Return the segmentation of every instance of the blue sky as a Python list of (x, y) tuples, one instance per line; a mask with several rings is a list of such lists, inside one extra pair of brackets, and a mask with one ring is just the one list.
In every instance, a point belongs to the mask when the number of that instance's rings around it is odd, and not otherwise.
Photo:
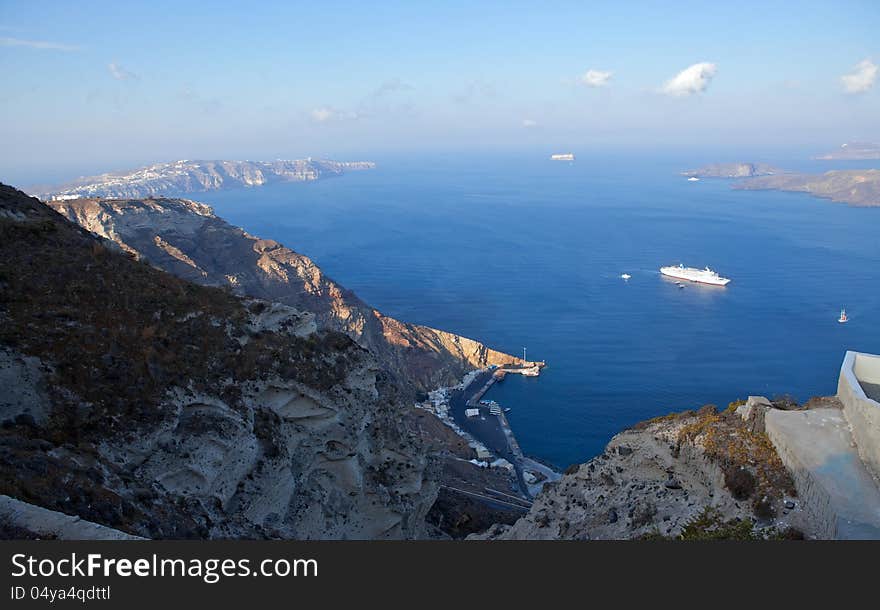
[(315, 2), (49, 2), (0, 0), (0, 66), (3, 70), (1, 180), (52, 180), (82, 173), (179, 158), (373, 157), (387, 154), (493, 150), (656, 151), (667, 149), (798, 150), (808, 155), (850, 139), (880, 140), (880, 2), (740, 2), (719, 8), (719, 2)]

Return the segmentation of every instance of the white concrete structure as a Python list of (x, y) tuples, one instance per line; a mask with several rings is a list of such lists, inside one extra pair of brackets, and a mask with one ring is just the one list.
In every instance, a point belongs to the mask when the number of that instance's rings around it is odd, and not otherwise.
[(880, 385), (880, 356), (871, 354), (848, 351), (841, 368), (838, 386), (838, 397), (843, 404), (844, 414), (850, 425), (853, 437), (858, 448), (859, 454), (875, 478), (880, 479), (880, 404), (866, 395), (862, 384)]
[(765, 430), (783, 462), (791, 473), (811, 529), (822, 539), (880, 539), (880, 491), (854, 446), (849, 424), (840, 409), (832, 408), (787, 411), (772, 409), (767, 412), (765, 418)]
[(750, 396), (748, 403), (737, 410), (746, 419), (755, 408), (765, 410), (764, 429), (786, 467), (791, 472), (806, 515), (818, 537), (844, 539), (880, 539), (880, 407), (880, 403), (866, 395), (865, 388), (880, 387), (880, 356), (847, 351), (840, 371), (837, 397), (842, 408), (822, 408), (788, 411), (774, 409), (762, 399)]
[(491, 463), (491, 467), (496, 468), (503, 468), (512, 473), (514, 469), (514, 465), (507, 460), (503, 458), (499, 458)]
[(0, 520), (12, 526), (18, 527), (47, 539), (70, 540), (137, 540), (144, 539), (139, 537), (73, 516), (34, 505), (0, 494)]

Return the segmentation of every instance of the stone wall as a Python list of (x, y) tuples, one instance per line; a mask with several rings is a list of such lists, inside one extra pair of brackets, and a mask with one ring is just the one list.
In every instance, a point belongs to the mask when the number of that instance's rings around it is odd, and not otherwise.
[(859, 454), (873, 476), (880, 479), (880, 403), (867, 397), (859, 382), (880, 383), (880, 356), (870, 354), (848, 351), (841, 368), (838, 387), (838, 398), (842, 401), (844, 414), (852, 429), (852, 434), (858, 448)]

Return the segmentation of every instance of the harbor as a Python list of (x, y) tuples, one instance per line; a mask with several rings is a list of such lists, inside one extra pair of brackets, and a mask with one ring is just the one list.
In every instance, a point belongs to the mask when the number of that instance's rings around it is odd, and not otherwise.
[(506, 414), (506, 409), (496, 402), (484, 398), (494, 384), (504, 381), (507, 375), (539, 376), (546, 363), (537, 361), (531, 362), (523, 359), (521, 363), (501, 366), (493, 366), (470, 373), (460, 385), (453, 388), (442, 388), (431, 393), (432, 410), (446, 423), (452, 427), (469, 442), (478, 456), (472, 462), (481, 467), (507, 469), (516, 481), (516, 485), (522, 498), (530, 499), (536, 496), (545, 482), (559, 479), (560, 475), (554, 469), (523, 454)]

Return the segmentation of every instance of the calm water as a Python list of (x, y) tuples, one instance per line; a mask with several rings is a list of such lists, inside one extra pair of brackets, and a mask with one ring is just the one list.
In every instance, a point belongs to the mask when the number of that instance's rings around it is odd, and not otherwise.
[[(581, 160), (574, 164), (519, 158), (449, 159), (382, 162), (379, 169), (312, 184), (297, 184), (203, 194), (197, 198), (213, 205), (219, 215), (255, 234), (277, 240), (313, 258), (330, 275), (386, 314), (463, 334), (517, 355), (527, 345), (529, 358), (545, 359), (550, 365), (538, 380), (514, 376), (492, 390), (492, 397), (513, 410), (508, 416), (525, 451), (561, 466), (591, 458), (620, 428), (659, 414), (710, 403), (722, 405), (749, 394), (791, 394), (800, 399), (835, 392), (838, 371), (845, 349), (880, 352), (880, 209), (859, 209), (789, 193), (730, 191), (728, 181), (687, 182), (675, 173), (695, 161)], [(659, 266), (680, 262), (694, 266), (709, 265), (734, 281), (726, 288), (689, 286), (682, 291), (658, 274)], [(829, 167), (788, 161), (782, 166), (820, 171)], [(845, 306), (852, 322), (837, 324), (838, 310)], [(627, 283), (618, 278), (623, 272), (633, 275)]]

